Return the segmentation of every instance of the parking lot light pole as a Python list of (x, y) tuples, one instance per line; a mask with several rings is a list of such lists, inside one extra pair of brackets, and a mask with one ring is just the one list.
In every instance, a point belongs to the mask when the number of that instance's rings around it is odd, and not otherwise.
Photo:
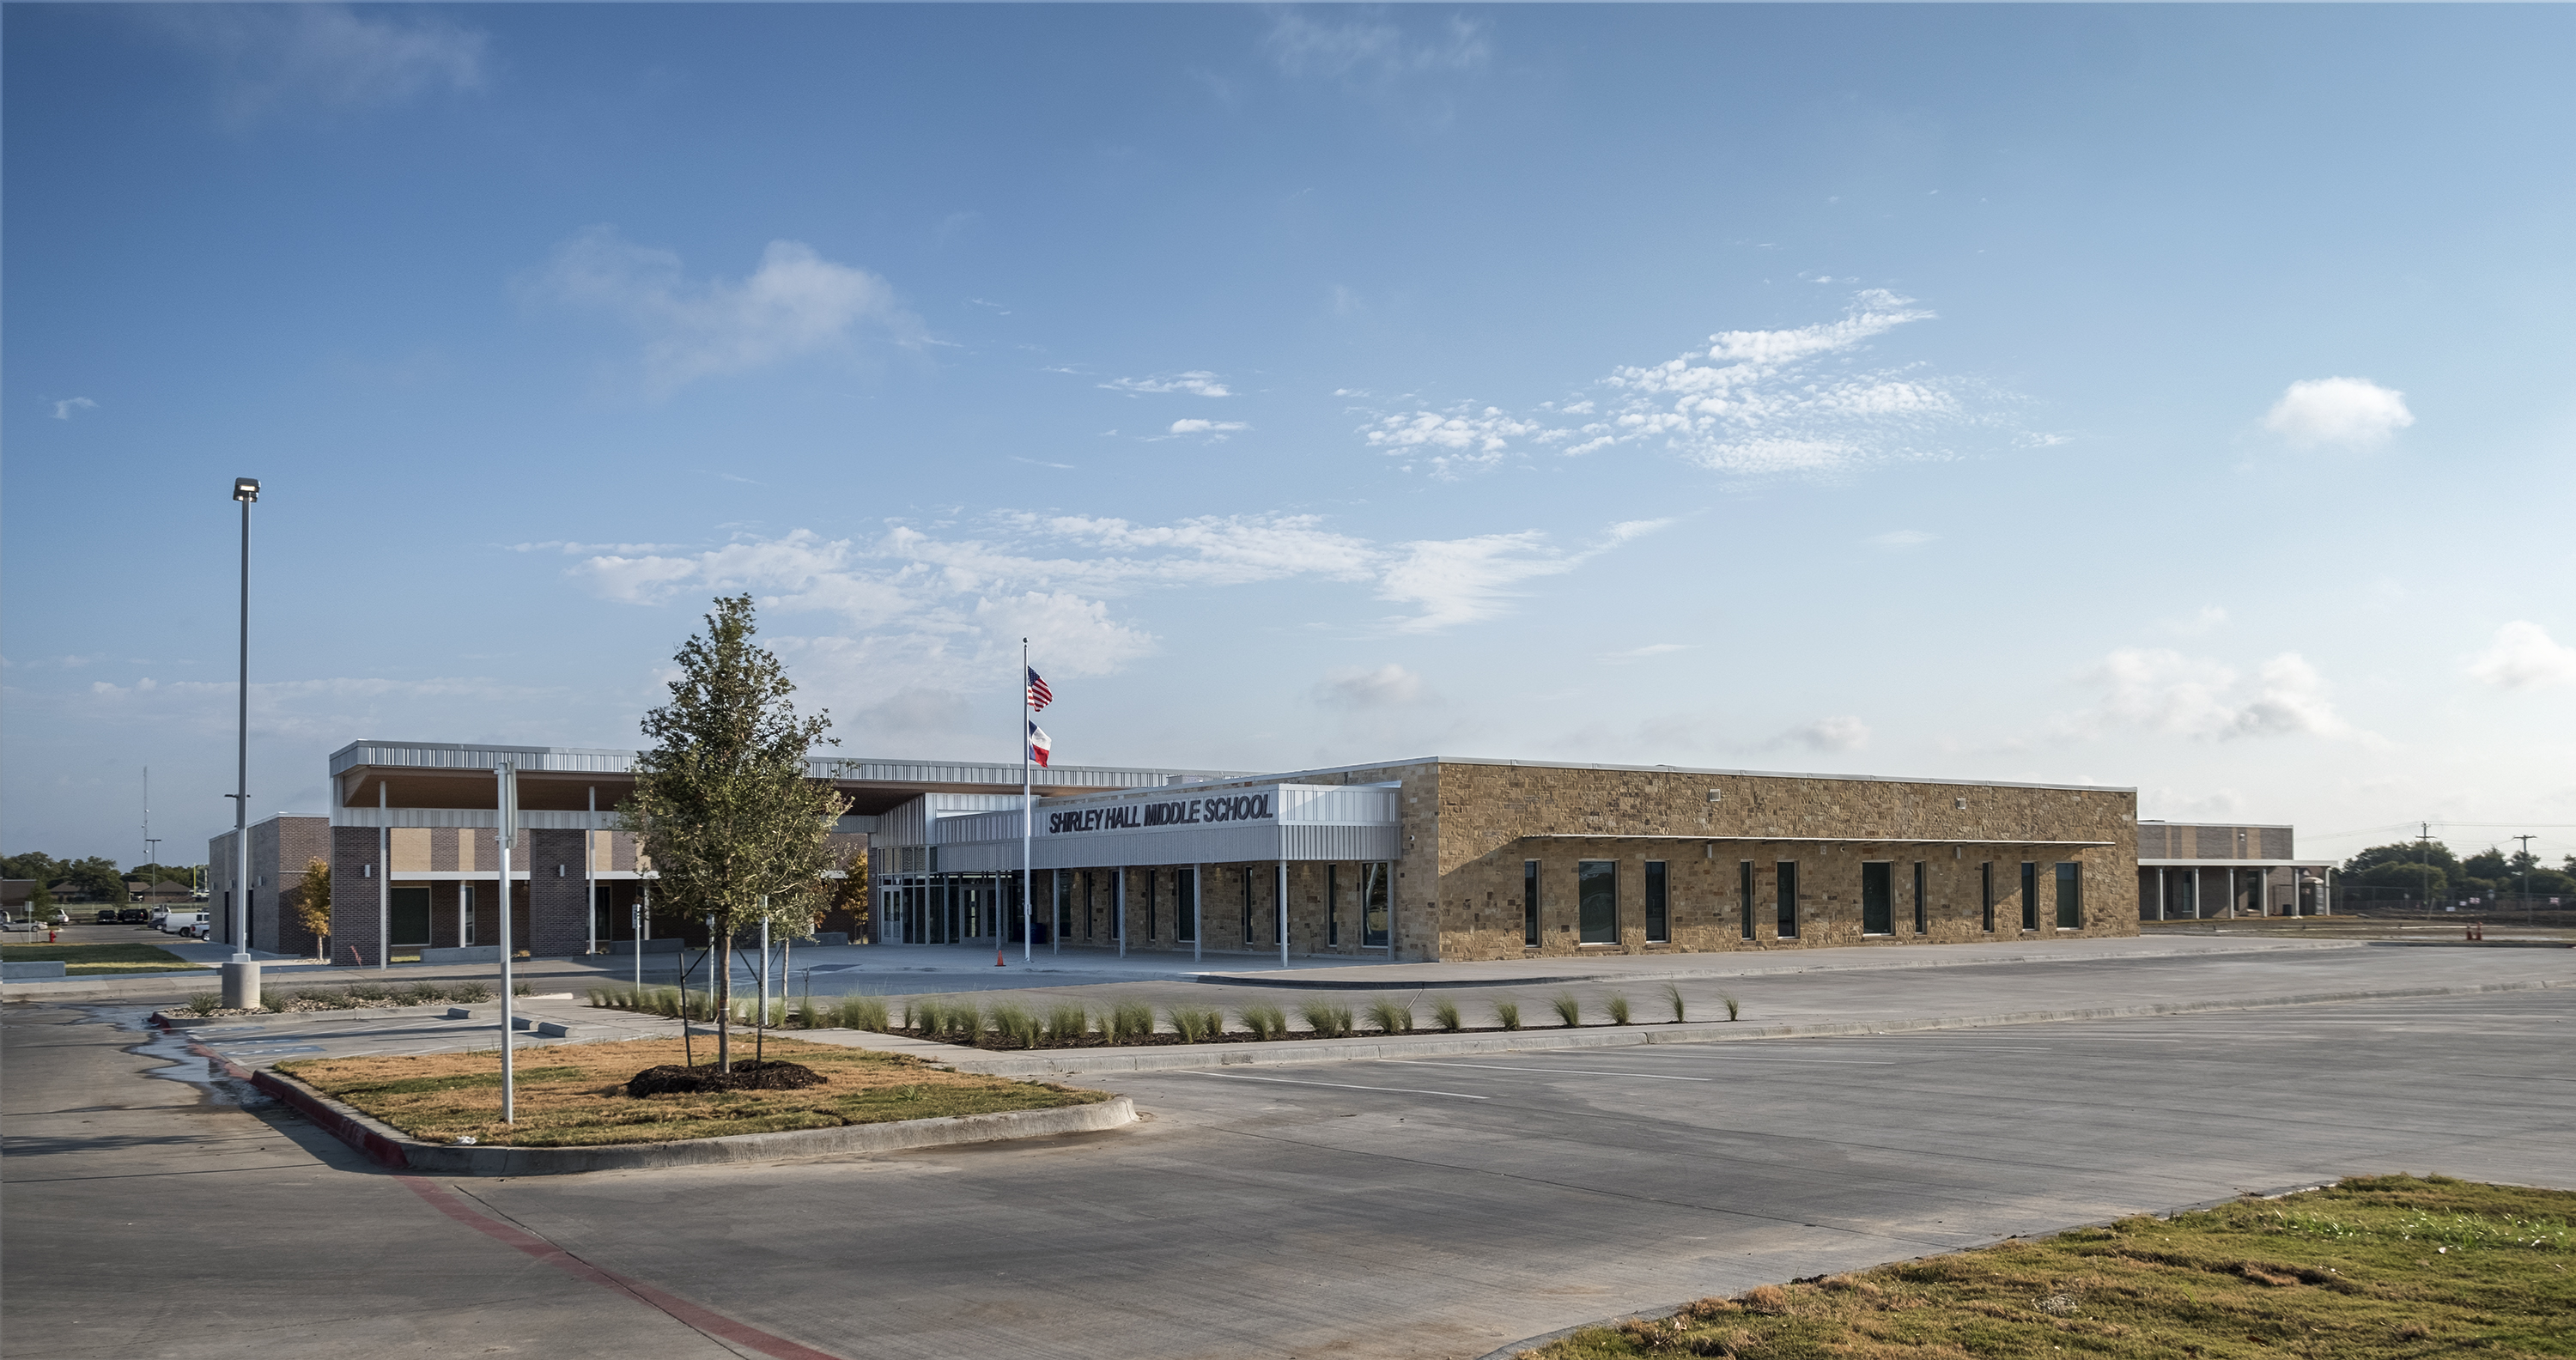
[(499, 884), (500, 1042), (502, 1088), (501, 1123), (515, 1123), (513, 954), (511, 861), (517, 818), (516, 764), (506, 757), (495, 761)]
[(249, 951), (249, 861), (247, 837), (247, 716), (249, 583), (251, 507), (258, 497), (260, 485), (256, 479), (236, 477), (232, 496), (241, 506), (239, 646), (239, 681), (237, 691), (237, 763), (235, 873), (233, 900), (233, 956), (220, 967), (224, 1007), (243, 1011), (259, 1006), (261, 970)]

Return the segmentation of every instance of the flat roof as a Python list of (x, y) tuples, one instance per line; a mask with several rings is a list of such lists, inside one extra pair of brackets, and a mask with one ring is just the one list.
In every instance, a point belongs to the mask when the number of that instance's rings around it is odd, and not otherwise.
[(1544, 769), (1593, 770), (1772, 779), (1810, 779), (1994, 788), (2026, 788), (2135, 794), (2135, 786), (1876, 775), (1752, 770), (1658, 764), (1653, 765), (1447, 756), (1437, 755), (1244, 776), (1223, 776), (1228, 780), (1286, 781), (1309, 777), (1426, 764), (1449, 764)]

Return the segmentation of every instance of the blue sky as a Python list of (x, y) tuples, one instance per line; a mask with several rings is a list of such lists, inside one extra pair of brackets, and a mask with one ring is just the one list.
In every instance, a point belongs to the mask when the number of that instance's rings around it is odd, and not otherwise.
[(139, 860), (142, 767), (153, 767), (155, 832), (184, 849), (230, 821), (235, 475), (257, 475), (253, 807), (318, 810), (326, 753), (360, 736), (622, 746), (714, 592), (749, 589), (809, 701), (862, 753), (1012, 759), (1018, 637), (1034, 636), (1059, 758), (1276, 769), (1431, 753), (2136, 785), (2145, 816), (2296, 821), (2305, 851), (2341, 854), (2428, 817), (2465, 847), (2529, 827), (2553, 859), (2576, 844), (2576, 580), (2568, 549), (2576, 359), (2565, 7), (440, 7), (6, 7), (0, 842)]

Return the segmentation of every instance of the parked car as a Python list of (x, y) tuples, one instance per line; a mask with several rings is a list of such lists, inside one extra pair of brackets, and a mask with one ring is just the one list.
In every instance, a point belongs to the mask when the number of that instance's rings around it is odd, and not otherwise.
[(181, 937), (192, 939), (203, 939), (209, 936), (209, 927), (204, 921), (197, 921), (181, 926), (178, 933)]
[(122, 924), (150, 924), (152, 916), (151, 908), (146, 907), (129, 907), (115, 912), (115, 922)]
[(96, 914), (96, 924), (112, 924), (116, 922), (118, 914), (117, 910), (113, 908), (102, 908)]
[(202, 911), (182, 912), (172, 911), (163, 916), (159, 927), (163, 932), (190, 935), (192, 926), (197, 933), (201, 933), (208, 919), (208, 913)]

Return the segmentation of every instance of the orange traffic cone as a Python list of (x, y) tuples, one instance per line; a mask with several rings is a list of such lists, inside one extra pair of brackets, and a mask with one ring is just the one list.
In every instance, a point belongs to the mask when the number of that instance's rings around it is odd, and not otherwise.
[(1002, 967), (1006, 966), (1003, 946), (997, 940), (997, 949), (995, 966)]

